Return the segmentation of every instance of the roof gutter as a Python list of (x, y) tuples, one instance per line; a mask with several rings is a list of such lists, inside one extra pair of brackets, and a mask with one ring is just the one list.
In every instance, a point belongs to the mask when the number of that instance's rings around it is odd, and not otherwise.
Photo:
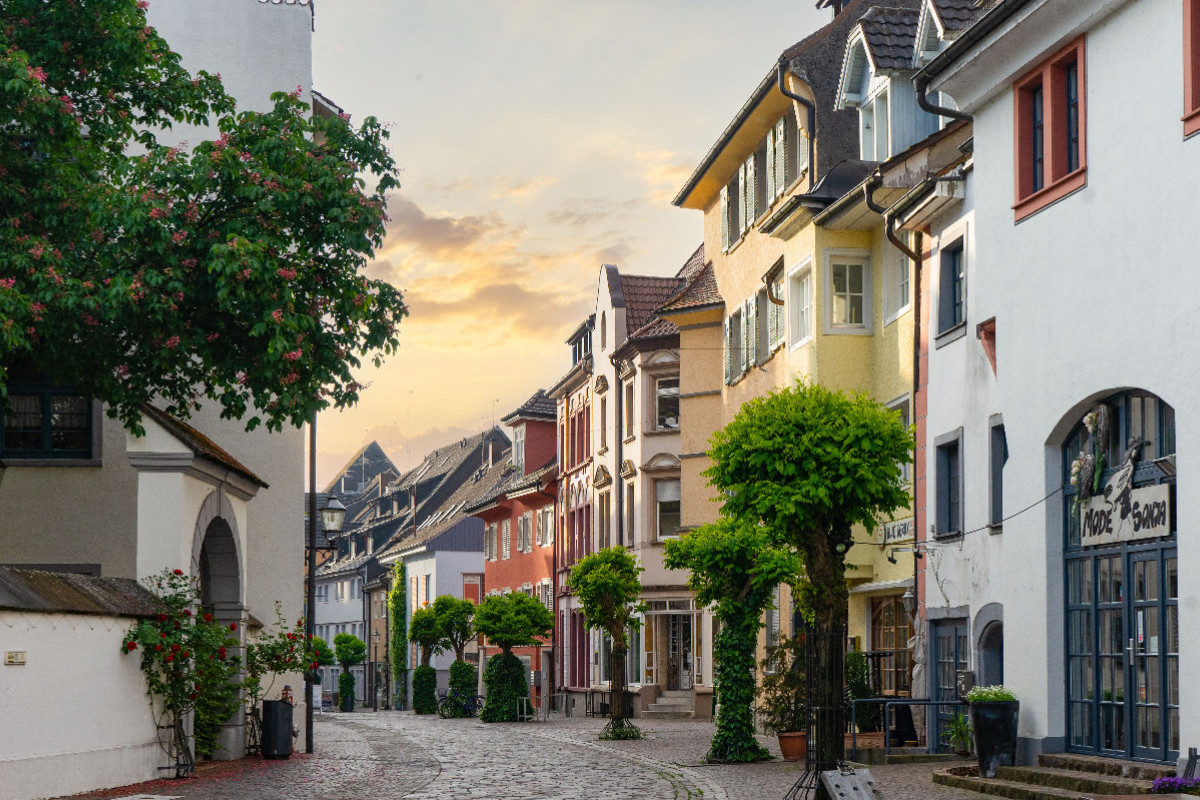
[(785, 78), (787, 63), (786, 58), (781, 58), (777, 65), (777, 85), (780, 93), (807, 108), (807, 135), (806, 135), (808, 151), (808, 192), (811, 192), (815, 184), (815, 164), (814, 160), (816, 116), (815, 106), (813, 102), (787, 89)]
[(892, 244), (910, 259), (919, 264), (921, 260), (920, 254), (897, 236), (894, 228), (895, 217), (890, 214), (888, 210), (876, 203), (874, 199), (874, 191), (882, 183), (882, 176), (876, 171), (867, 180), (864, 184), (864, 200), (869, 209), (882, 217), (885, 223), (885, 236)]

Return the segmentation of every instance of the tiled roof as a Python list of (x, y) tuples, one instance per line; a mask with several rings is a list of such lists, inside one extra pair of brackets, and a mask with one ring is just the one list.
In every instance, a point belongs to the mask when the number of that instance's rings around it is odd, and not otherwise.
[(364, 486), (368, 485), (374, 478), (386, 469), (399, 473), (394, 464), (377, 441), (373, 440), (358, 450), (335, 475), (333, 479), (326, 485), (323, 491), (328, 492), (333, 491), (337, 485), (345, 479), (352, 479), (357, 477)]
[(676, 274), (676, 277), (682, 278), (686, 281), (692, 278), (704, 267), (706, 263), (704, 245), (702, 241), (701, 243)]
[(991, 4), (987, 3), (981, 3), (977, 0), (932, 0), (932, 4), (944, 29), (948, 32), (960, 32), (968, 28), (984, 13)]
[(626, 306), (626, 325), (628, 330), (637, 330), (650, 321), (656, 310), (675, 293), (683, 281), (676, 277), (662, 277), (623, 275), (621, 279), (622, 291)]
[(58, 612), (114, 616), (148, 616), (158, 611), (157, 598), (133, 579), (106, 578), (67, 573), (51, 572), (13, 567), (0, 567), (0, 608), (40, 612)]
[(871, 54), (871, 58), (877, 70), (883, 71), (906, 70), (911, 69), (913, 49), (919, 18), (919, 10), (903, 8), (876, 8), (869, 9), (859, 22), (867, 48)]
[(517, 409), (502, 418), (501, 422), (507, 424), (513, 420), (524, 418), (555, 420), (557, 416), (557, 403), (546, 394), (545, 390), (540, 389)]
[(661, 307), (660, 312), (684, 311), (714, 305), (720, 305), (724, 303), (716, 281), (711, 262), (703, 267), (677, 294)]
[(269, 485), (212, 440), (196, 429), (156, 407), (147, 404), (142, 406), (142, 411), (163, 427), (197, 455), (223, 465), (237, 472), (263, 488)]
[[(501, 477), (488, 492), (483, 493), (476, 499), (465, 506), (464, 513), (470, 515), (504, 498), (507, 493), (538, 485), (548, 476), (553, 477), (557, 472), (557, 459), (553, 457), (549, 463), (529, 474), (522, 474), (514, 470), (511, 474)], [(484, 480), (488, 479), (485, 474)]]
[(653, 319), (629, 337), (631, 341), (641, 341), (674, 336), (678, 336), (679, 330), (677, 326), (669, 320), (658, 317), (654, 317)]

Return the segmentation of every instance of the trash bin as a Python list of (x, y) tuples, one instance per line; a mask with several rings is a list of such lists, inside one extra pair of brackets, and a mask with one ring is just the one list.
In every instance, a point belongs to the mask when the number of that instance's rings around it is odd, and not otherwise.
[(292, 746), (293, 707), (290, 703), (277, 700), (265, 700), (263, 704), (263, 714), (261, 738), (261, 751), (264, 759), (290, 758)]

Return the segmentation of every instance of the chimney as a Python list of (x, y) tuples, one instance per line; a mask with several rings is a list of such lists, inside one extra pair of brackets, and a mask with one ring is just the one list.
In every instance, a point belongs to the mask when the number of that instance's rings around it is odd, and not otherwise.
[(489, 439), (488, 444), (488, 453), (487, 466), (490, 468), (494, 463), (494, 440)]

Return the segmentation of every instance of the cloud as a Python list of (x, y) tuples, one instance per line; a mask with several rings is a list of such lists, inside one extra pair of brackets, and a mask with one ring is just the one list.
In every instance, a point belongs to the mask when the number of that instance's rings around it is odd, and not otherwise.
[(517, 201), (530, 199), (558, 183), (560, 179), (556, 176), (540, 175), (526, 178), (519, 178), (508, 176), (496, 176), (479, 179), (475, 178), (462, 178), (432, 186), (439, 192), (453, 196), (461, 196), (465, 194), (473, 194), (487, 199)]
[(639, 198), (618, 202), (602, 198), (573, 198), (562, 203), (560, 208), (547, 214), (546, 219), (551, 223), (578, 229), (604, 222), (609, 222), (628, 217), (641, 202)]
[(506, 337), (523, 336), (544, 336), (578, 323), (589, 311), (587, 296), (565, 297), (537, 287), (529, 288), (513, 283), (503, 283), (475, 288), (467, 296), (452, 300), (443, 300), (424, 293), (410, 296), (412, 319), (426, 324), (449, 321), (472, 332), (491, 331), (491, 338), (497, 338), (507, 329)]
[(388, 213), (391, 219), (388, 225), (389, 247), (400, 245), (409, 245), (436, 255), (440, 255), (477, 243), (485, 236), (503, 226), (495, 216), (470, 215), (457, 217), (448, 215), (440, 216), (430, 216), (414, 202), (398, 195), (391, 195), (388, 202)]
[(671, 150), (637, 151), (634, 156), (640, 170), (640, 175), (650, 191), (650, 200), (655, 203), (669, 203), (690, 176), (695, 166), (692, 161)]

